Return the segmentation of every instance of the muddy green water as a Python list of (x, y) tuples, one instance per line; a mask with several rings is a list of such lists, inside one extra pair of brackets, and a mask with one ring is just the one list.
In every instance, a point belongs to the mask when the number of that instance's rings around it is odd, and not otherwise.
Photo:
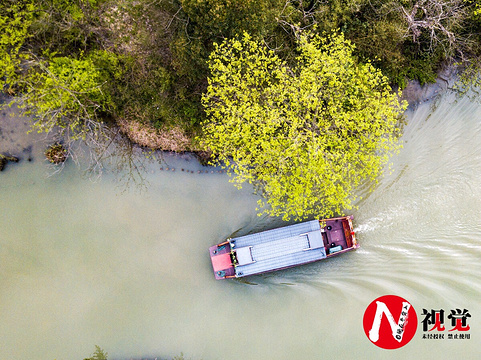
[[(95, 343), (107, 350), (111, 359), (170, 357), (183, 352), (186, 358), (211, 360), (220, 359), (478, 359), (480, 355), (481, 319), (481, 105), (466, 98), (456, 101), (449, 95), (443, 97), (434, 111), (427, 102), (409, 113), (404, 138), (404, 149), (392, 159), (392, 172), (388, 172), (376, 190), (359, 202), (353, 213), (361, 249), (335, 259), (240, 281), (214, 281), (207, 249), (238, 229), (244, 232), (274, 227), (282, 223), (277, 220), (255, 216), (256, 198), (248, 187), (238, 192), (223, 174), (186, 174), (181, 168), (197, 171), (201, 167), (193, 160), (167, 158), (168, 166), (177, 168), (175, 172), (159, 171), (159, 165), (152, 164), (147, 174), (148, 190), (143, 193), (119, 191), (113, 176), (107, 175), (95, 183), (87, 179), (70, 163), (60, 176), (48, 176), (49, 169), (41, 157), (41, 136), (24, 137), (8, 130), (12, 120), (1, 115), (0, 150), (18, 151), (33, 141), (32, 160), (10, 165), (0, 176), (0, 360), (80, 360), (92, 353)], [(372, 300), (384, 294), (397, 294), (409, 300), (420, 318), (422, 309), (469, 309), (470, 340), (445, 340), (425, 340), (420, 326), (413, 340), (403, 348), (391, 351), (378, 349), (365, 336), (362, 326), (363, 311)]]

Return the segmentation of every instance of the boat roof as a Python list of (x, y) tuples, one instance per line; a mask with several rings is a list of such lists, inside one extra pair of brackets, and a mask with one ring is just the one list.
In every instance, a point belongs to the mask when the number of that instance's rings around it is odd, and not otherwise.
[(319, 221), (315, 220), (275, 229), (231, 239), (229, 241), (236, 252), (238, 264), (235, 269), (236, 276), (240, 277), (264, 272), (320, 260), (326, 258), (326, 252), (322, 238), (322, 232)]

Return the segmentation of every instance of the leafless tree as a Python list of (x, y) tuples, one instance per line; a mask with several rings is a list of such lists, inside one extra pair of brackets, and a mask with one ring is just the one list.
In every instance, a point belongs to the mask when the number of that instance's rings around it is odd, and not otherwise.
[(432, 50), (439, 45), (443, 47), (447, 55), (452, 56), (457, 51), (462, 53), (462, 47), (466, 44), (467, 40), (457, 35), (456, 30), (462, 28), (463, 22), (467, 17), (467, 12), (464, 0), (416, 0), (411, 7), (401, 6), (398, 8), (406, 22), (407, 26), (405, 30), (404, 37), (412, 37), (413, 42), (419, 42), (421, 36), (424, 32), (429, 36), (430, 50)]
[[(55, 128), (44, 136), (43, 141), (45, 144), (54, 143), (59, 143), (63, 145), (65, 149), (67, 158), (76, 164), (79, 168), (83, 168), (85, 176), (93, 181), (100, 179), (104, 173), (111, 173), (115, 174), (122, 192), (128, 189), (142, 191), (146, 190), (148, 184), (146, 178), (147, 171), (146, 168), (147, 163), (151, 161), (161, 161), (153, 154), (148, 153), (140, 147), (132, 142), (126, 135), (121, 133), (120, 128), (112, 124), (103, 124), (99, 126), (98, 132), (87, 133), (83, 139), (72, 139), (68, 133), (55, 131), (59, 128)], [(66, 162), (56, 164), (50, 164), (50, 176), (60, 173), (64, 169)]]

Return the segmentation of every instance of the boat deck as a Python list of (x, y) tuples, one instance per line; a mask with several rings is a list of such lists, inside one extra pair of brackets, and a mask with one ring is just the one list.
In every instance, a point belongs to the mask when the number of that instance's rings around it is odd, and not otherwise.
[(332, 250), (332, 255), (334, 252), (333, 250), (341, 249), (342, 250), (350, 247), (353, 245), (347, 243), (346, 231), (341, 220), (331, 220), (326, 223), (327, 230), (323, 232), (323, 239), (324, 245), (329, 255)]
[(222, 243), (209, 248), (210, 255), (215, 277), (217, 279), (237, 278), (287, 268), (320, 260), (356, 249), (359, 245), (356, 240), (352, 224), (352, 216), (346, 216), (332, 219), (309, 221), (280, 228), (228, 239)]
[(230, 242), (234, 244), (238, 262), (235, 268), (235, 272), (236, 276), (240, 277), (287, 267), (319, 260), (326, 258), (326, 254), (319, 221), (312, 221), (249, 235), (233, 239)]

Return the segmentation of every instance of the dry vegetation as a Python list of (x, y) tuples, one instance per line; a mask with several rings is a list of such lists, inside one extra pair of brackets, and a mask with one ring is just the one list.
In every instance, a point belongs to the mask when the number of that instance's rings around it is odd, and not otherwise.
[(179, 127), (174, 127), (169, 129), (159, 130), (148, 124), (142, 124), (134, 120), (130, 120), (125, 118), (116, 119), (120, 127), (121, 132), (125, 134), (131, 141), (145, 147), (155, 150), (159, 150), (179, 152), (188, 150), (192, 150), (192, 145), (191, 141)]

